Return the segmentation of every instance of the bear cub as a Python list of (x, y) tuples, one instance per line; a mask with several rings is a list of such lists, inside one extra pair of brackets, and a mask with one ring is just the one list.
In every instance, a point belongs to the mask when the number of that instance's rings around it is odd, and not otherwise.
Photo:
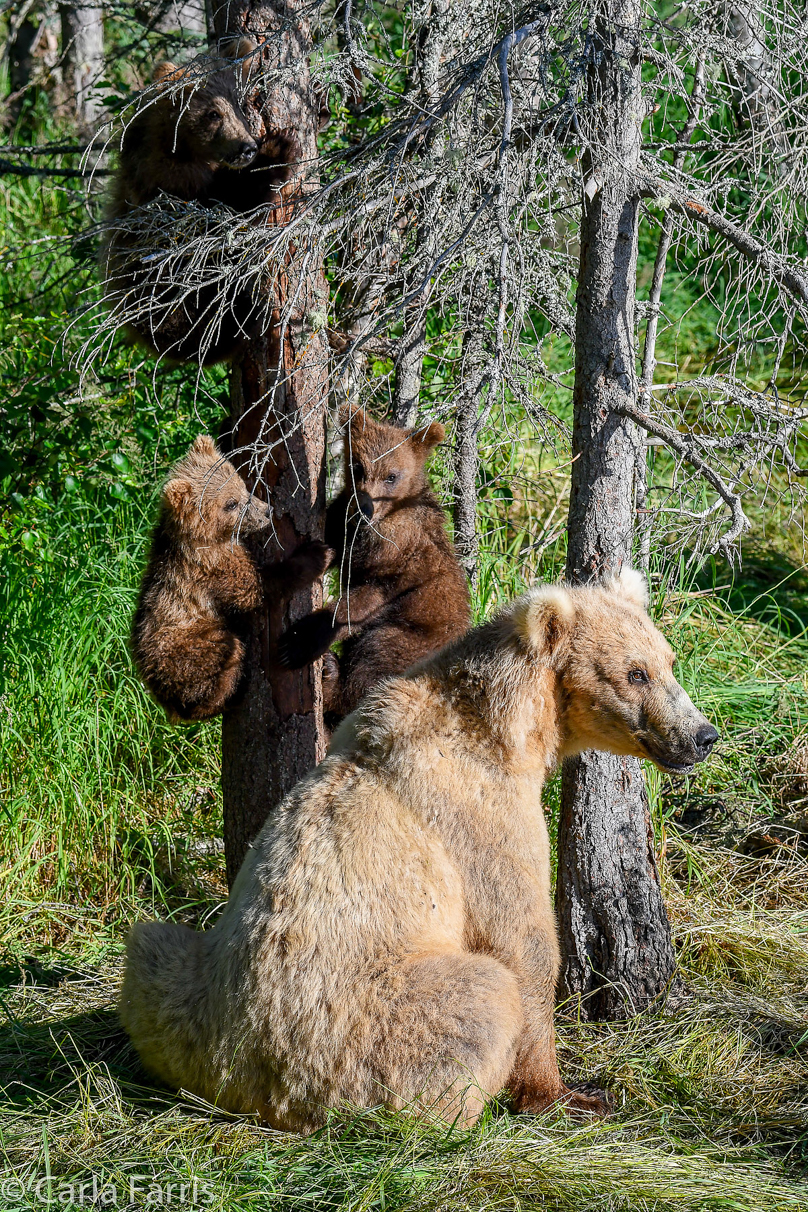
[(221, 712), (236, 694), (242, 677), (245, 651), (244, 634), (247, 615), (262, 606), (266, 592), (290, 596), (321, 576), (333, 554), (321, 541), (306, 542), (286, 560), (262, 568), (241, 540), (270, 527), (266, 505), (252, 496), (233, 465), (222, 457), (209, 435), (198, 436), (185, 458), (175, 465), (163, 490), (158, 521), (132, 627), (132, 652), (144, 682), (173, 722), (207, 719)]
[[(232, 42), (215, 70), (202, 79), (169, 62), (159, 64), (154, 73), (155, 92), (127, 124), (121, 135), (119, 159), (108, 213), (111, 229), (101, 256), (109, 298), (123, 303), (132, 335), (160, 355), (210, 364), (232, 357), (259, 318), (251, 291), (238, 292), (228, 301), (230, 314), (219, 317), (220, 302), (217, 283), (190, 291), (168, 281), (159, 244), (150, 236), (149, 246), (127, 228), (127, 217), (162, 193), (208, 207), (220, 202), (242, 213), (279, 199), (282, 186), (288, 181), (302, 152), (296, 134), (290, 130), (254, 131), (243, 95), (250, 71), (250, 57), (237, 67), (231, 57), (250, 56), (257, 44), (245, 39)], [(255, 114), (252, 123), (262, 125)]]
[(281, 636), (278, 659), (289, 668), (299, 668), (324, 654), (336, 641), (343, 640), (341, 657), (329, 654), (323, 673), (324, 710), (331, 725), (354, 710), (366, 693), (383, 679), (396, 675), (465, 633), (470, 625), (469, 586), (446, 532), (445, 511), (427, 483), (426, 461), (445, 436), (444, 427), (435, 421), (426, 428), (404, 429), (377, 422), (361, 410), (347, 407), (340, 410), (340, 423), (347, 425), (344, 448), (345, 486), (327, 509), (325, 539), (335, 553), (343, 591), (338, 601), (298, 621)]

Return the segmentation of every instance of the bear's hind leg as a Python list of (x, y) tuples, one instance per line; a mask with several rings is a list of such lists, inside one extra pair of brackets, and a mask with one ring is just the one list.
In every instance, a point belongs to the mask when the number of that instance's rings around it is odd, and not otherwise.
[(474, 1124), (486, 1102), (503, 1087), (512, 1068), (522, 1025), (521, 997), (515, 977), (498, 961), (485, 956), (445, 952), (419, 956), (397, 966), (382, 983), (376, 1008), (381, 1024), (370, 1059), (375, 1089), (371, 1094), (393, 1110), (414, 1103), (446, 1120)]

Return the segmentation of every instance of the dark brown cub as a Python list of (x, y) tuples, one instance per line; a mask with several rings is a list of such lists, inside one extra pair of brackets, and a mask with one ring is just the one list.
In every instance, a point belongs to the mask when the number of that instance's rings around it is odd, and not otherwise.
[(403, 429), (377, 422), (360, 410), (343, 409), (339, 419), (347, 426), (345, 438), (345, 487), (329, 506), (326, 519), (326, 543), (335, 550), (342, 588), (339, 601), (300, 620), (282, 636), (278, 656), (287, 667), (299, 668), (327, 652), (333, 643), (343, 640), (341, 657), (329, 654), (324, 670), (324, 705), (330, 725), (354, 709), (367, 692), (381, 680), (401, 672), (464, 633), (470, 625), (469, 588), (448, 536), (444, 511), (427, 483), (426, 459), (446, 435), (437, 421), (422, 429)]

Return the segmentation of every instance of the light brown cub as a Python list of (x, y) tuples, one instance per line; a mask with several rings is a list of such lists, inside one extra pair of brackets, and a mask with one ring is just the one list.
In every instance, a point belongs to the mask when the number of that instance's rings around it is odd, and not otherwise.
[(265, 592), (292, 594), (321, 576), (332, 553), (322, 542), (306, 543), (286, 561), (261, 567), (242, 540), (270, 527), (266, 505), (251, 495), (235, 468), (220, 455), (211, 437), (198, 436), (185, 458), (173, 468), (162, 494), (160, 514), (142, 584), (132, 630), (132, 651), (144, 681), (173, 721), (205, 719), (220, 713), (239, 689), (245, 649), (243, 637), (247, 616), (263, 604)]
[(549, 842), (539, 795), (547, 773), (558, 760), (589, 746), (649, 758), (664, 768), (686, 768), (706, 757), (717, 735), (672, 675), (673, 652), (645, 613), (642, 579), (630, 571), (603, 587), (535, 589), (483, 626), (372, 694), (335, 734), (327, 758), (271, 813), (236, 880), (227, 908), (213, 929), (201, 935), (178, 925), (141, 924), (132, 931), (119, 1012), (145, 1065), (162, 1080), (234, 1111), (255, 1112), (277, 1128), (308, 1131), (345, 1100), (360, 1107), (416, 1105), (472, 1123), (490, 1097), (506, 1086), (518, 1111), (539, 1112), (558, 1099), (587, 1110), (604, 1110), (602, 1098), (566, 1089), (557, 1067), (552, 1021), (559, 950), (551, 901)]

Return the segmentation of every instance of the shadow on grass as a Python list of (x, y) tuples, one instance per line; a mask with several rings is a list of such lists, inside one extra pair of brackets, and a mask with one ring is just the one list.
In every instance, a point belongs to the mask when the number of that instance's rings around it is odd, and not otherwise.
[(782, 553), (772, 549), (751, 545), (744, 548), (742, 565), (729, 573), (726, 566), (710, 559), (697, 574), (694, 581), (695, 587), (701, 590), (710, 590), (725, 586), (720, 594), (729, 609), (734, 615), (745, 615), (770, 628), (787, 638), (796, 637), (808, 632), (808, 567), (795, 563)]
[(148, 1081), (113, 1009), (99, 1009), (48, 1022), (31, 1024), (8, 1017), (0, 1030), (0, 1099), (7, 1109), (40, 1109), (43, 1103), (76, 1102), (76, 1084), (101, 1071), (117, 1084), (124, 1099), (141, 1107), (154, 1106), (161, 1102), (159, 1091), (149, 1092)]

